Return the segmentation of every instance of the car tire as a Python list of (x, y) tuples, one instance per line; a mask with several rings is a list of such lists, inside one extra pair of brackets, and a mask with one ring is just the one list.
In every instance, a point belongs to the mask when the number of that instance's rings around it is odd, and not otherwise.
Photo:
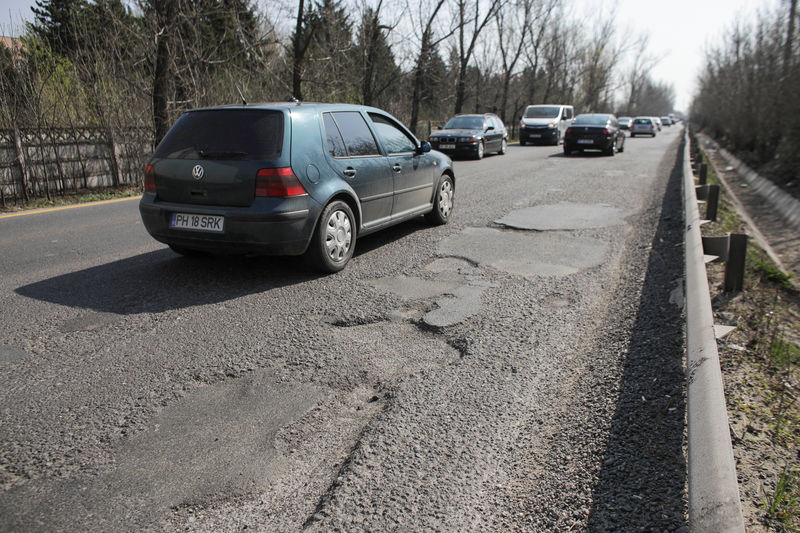
[(320, 216), (306, 254), (308, 260), (312, 267), (325, 273), (334, 273), (342, 270), (353, 255), (356, 242), (356, 231), (355, 218), (351, 209), (345, 201), (335, 200), (327, 205)]
[(619, 154), (620, 153), (624, 152), (624, 139), (623, 137), (623, 141), (618, 150)]
[(520, 140), (519, 143), (520, 146), (524, 146), (526, 145), (526, 141), (522, 140)]
[(563, 146), (565, 156), (570, 156), (573, 150), (573, 148), (565, 142)]
[(483, 158), (485, 154), (485, 147), (483, 141), (480, 141), (476, 149), (475, 159), (479, 160), (483, 159)]
[(499, 155), (503, 155), (506, 153), (507, 149), (507, 141), (506, 139), (502, 139), (500, 149), (498, 153)]
[(656, 133), (654, 131), (652, 134), (653, 139), (654, 138), (656, 137)]
[(433, 225), (442, 225), (447, 224), (451, 216), (454, 204), (454, 186), (452, 178), (448, 174), (443, 174), (440, 179), (435, 194), (433, 204), (433, 210), (425, 215), (426, 221)]
[(558, 131), (557, 130), (553, 145), (557, 147), (560, 143), (561, 144), (560, 132)]
[(636, 134), (632, 133), (630, 135), (631, 138), (635, 137), (635, 135)]

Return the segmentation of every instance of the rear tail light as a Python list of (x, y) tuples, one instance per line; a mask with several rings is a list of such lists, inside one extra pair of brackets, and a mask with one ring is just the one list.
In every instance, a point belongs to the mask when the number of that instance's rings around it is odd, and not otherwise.
[(565, 133), (568, 134), (572, 134), (573, 132), (572, 128), (568, 128)]
[(262, 169), (258, 171), (256, 179), (255, 197), (293, 197), (306, 195), (307, 192), (294, 174), (291, 168), (273, 168), (271, 169)]
[(603, 133), (605, 135), (609, 135), (611, 134), (611, 130), (607, 129), (609, 128), (604, 128)]
[(145, 175), (144, 188), (146, 192), (151, 192), (156, 193), (155, 172), (153, 165), (148, 164), (145, 168)]

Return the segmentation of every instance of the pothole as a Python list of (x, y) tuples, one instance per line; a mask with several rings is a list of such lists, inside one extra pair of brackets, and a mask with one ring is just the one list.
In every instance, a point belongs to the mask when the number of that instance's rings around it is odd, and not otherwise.
[(607, 244), (596, 239), (561, 233), (542, 233), (524, 234), (485, 228), (466, 228), (462, 232), (441, 241), (438, 250), (439, 255), (460, 257), (484, 267), (488, 266), (507, 273), (524, 277), (543, 276), (560, 276), (572, 274), (599, 265), (605, 256)]
[(552, 205), (540, 205), (513, 211), (495, 222), (500, 225), (516, 229), (541, 231), (556, 230), (569, 230), (599, 228), (619, 225), (624, 222), (625, 212), (621, 209), (603, 204), (583, 204), (564, 203)]
[(369, 284), (380, 291), (392, 293), (404, 300), (418, 300), (432, 298), (451, 292), (459, 288), (462, 284), (457, 281), (428, 280), (411, 277), (400, 276), (398, 277), (389, 277), (376, 279), (368, 281)]

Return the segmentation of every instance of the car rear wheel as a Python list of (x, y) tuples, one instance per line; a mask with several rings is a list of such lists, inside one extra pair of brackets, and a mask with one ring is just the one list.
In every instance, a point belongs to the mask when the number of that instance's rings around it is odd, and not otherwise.
[(313, 267), (324, 272), (332, 273), (342, 270), (353, 255), (356, 241), (355, 220), (351, 209), (345, 201), (335, 200), (326, 206), (319, 219), (307, 253), (307, 258)]
[(524, 146), (526, 145), (526, 141), (522, 140), (520, 140), (519, 143), (520, 146)]
[(454, 202), (454, 187), (452, 178), (445, 173), (441, 178), (438, 185), (434, 199), (433, 210), (425, 216), (426, 220), (433, 225), (443, 225), (448, 222), (453, 210)]
[(573, 149), (571, 145), (569, 145), (565, 142), (563, 146), (565, 156), (570, 156), (573, 150)]

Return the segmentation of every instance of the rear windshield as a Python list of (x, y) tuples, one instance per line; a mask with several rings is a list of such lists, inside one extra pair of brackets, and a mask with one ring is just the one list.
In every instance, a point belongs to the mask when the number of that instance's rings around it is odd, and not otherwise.
[(268, 110), (239, 109), (189, 111), (181, 116), (156, 149), (153, 157), (172, 159), (213, 159), (274, 160), (280, 158), (283, 141), (283, 112)]
[(578, 125), (582, 124), (593, 125), (606, 125), (609, 119), (609, 115), (580, 115), (574, 120), (573, 124)]
[(650, 124), (651, 126), (652, 122), (651, 119), (643, 118), (636, 118), (634, 121), (635, 124)]
[(537, 106), (535, 107), (528, 107), (524, 114), (524, 118), (558, 118), (560, 111), (560, 106)]

